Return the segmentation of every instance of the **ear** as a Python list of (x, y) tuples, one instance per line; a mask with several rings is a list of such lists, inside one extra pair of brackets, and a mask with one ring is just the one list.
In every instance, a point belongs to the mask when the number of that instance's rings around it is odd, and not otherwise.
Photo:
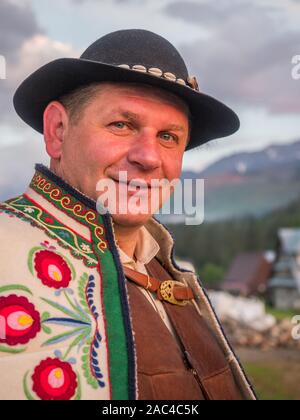
[(49, 103), (44, 112), (43, 118), (44, 126), (44, 140), (46, 145), (46, 149), (49, 156), (53, 159), (60, 159), (62, 152), (62, 147), (65, 135), (68, 129), (69, 123), (69, 118), (67, 112), (65, 108), (59, 101), (53, 101)]

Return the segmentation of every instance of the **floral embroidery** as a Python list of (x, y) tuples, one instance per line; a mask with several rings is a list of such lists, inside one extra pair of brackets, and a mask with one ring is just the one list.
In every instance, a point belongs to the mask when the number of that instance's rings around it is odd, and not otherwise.
[[(100, 367), (99, 355), (97, 351), (102, 343), (102, 338), (98, 328), (98, 322), (99, 314), (95, 306), (94, 297), (96, 284), (94, 276), (83, 273), (78, 282), (78, 289), (79, 303), (74, 296), (74, 291), (70, 288), (62, 288), (54, 292), (54, 296), (64, 296), (67, 304), (63, 305), (53, 300), (42, 298), (40, 299), (49, 306), (49, 311), (43, 313), (41, 317), (41, 329), (51, 337), (42, 343), (42, 347), (51, 346), (71, 340), (63, 353), (59, 350), (54, 351), (55, 358), (48, 358), (40, 363), (34, 370), (32, 376), (28, 370), (23, 379), (23, 389), (28, 400), (35, 400), (36, 396), (43, 400), (60, 400), (81, 399), (81, 386), (80, 375), (72, 369), (72, 365), (78, 364), (76, 358), (70, 356), (71, 351), (76, 348), (81, 361), (81, 367), (87, 384), (95, 389), (106, 387)], [(64, 332), (54, 335), (49, 327), (57, 325), (68, 329)], [(33, 385), (29, 384), (28, 379), (31, 375)], [(43, 244), (48, 246), (47, 252), (51, 248), (49, 243)], [(51, 315), (52, 310), (56, 312), (55, 316)]]
[[(73, 297), (74, 291), (68, 287), (73, 277), (75, 280), (75, 272), (73, 267), (66, 258), (56, 252), (56, 248), (51, 245), (49, 241), (45, 241), (38, 247), (33, 247), (29, 254), (28, 263), (30, 272), (38, 277), (45, 285), (56, 289), (55, 296), (63, 295), (67, 303), (67, 306), (50, 299), (40, 298), (60, 315), (53, 316), (48, 312), (42, 313), (42, 328), (45, 333), (52, 336), (41, 345), (48, 346), (57, 344), (72, 339), (61, 360), (65, 360), (73, 348), (77, 347), (78, 352), (82, 350), (82, 367), (87, 383), (95, 389), (105, 387), (101, 370), (99, 364), (97, 350), (100, 346), (102, 338), (98, 330), (98, 320), (99, 316), (94, 303), (95, 276), (84, 273), (80, 278), (78, 284), (78, 290), (79, 302)], [(68, 327), (68, 330), (58, 335), (53, 335), (51, 327), (54, 325)], [(95, 325), (95, 331), (93, 334), (93, 325)]]
[[(95, 283), (94, 276), (90, 276), (86, 273), (80, 277), (78, 292), (80, 299), (80, 305), (76, 300), (71, 298), (73, 294), (72, 289), (64, 289), (56, 291), (55, 294), (63, 294), (68, 302), (68, 307), (48, 299), (41, 299), (54, 309), (58, 310), (62, 315), (59, 317), (52, 317), (48, 314), (43, 316), (42, 327), (44, 328), (50, 325), (57, 325), (69, 327), (69, 330), (64, 333), (52, 337), (41, 345), (46, 346), (53, 345), (73, 338), (62, 358), (63, 360), (67, 358), (73, 348), (77, 347), (78, 353), (82, 348), (82, 368), (87, 382), (92, 388), (96, 389), (100, 386), (102, 388), (106, 386), (103, 380), (103, 375), (99, 366), (97, 350), (102, 342), (102, 338), (98, 330), (98, 319), (99, 315), (96, 310), (93, 301)], [(92, 319), (91, 315), (93, 315), (96, 325), (96, 330), (93, 338), (92, 325)]]
[(53, 218), (46, 216), (44, 219), (45, 223), (50, 224), (54, 224), (55, 222)]
[(62, 361), (57, 358), (48, 358), (42, 361), (36, 368), (32, 377), (33, 385), (33, 391), (43, 400), (70, 400), (75, 394), (77, 387), (77, 377), (70, 364), (66, 362)]
[(28, 262), (29, 271), (38, 278), (45, 286), (56, 289), (67, 288), (71, 281), (75, 279), (75, 271), (71, 263), (63, 256), (55, 251), (55, 247), (50, 245), (48, 241), (41, 243), (41, 247), (33, 247), (29, 253)]
[(0, 317), (4, 321), (0, 323), (0, 343), (4, 343), (11, 346), (28, 343), (31, 339), (35, 338), (41, 328), (40, 315), (35, 309), (34, 305), (28, 301), (26, 297), (19, 297), (15, 295), (11, 295), (7, 297), (0, 297)]
[[(90, 353), (91, 359), (90, 363), (93, 374), (97, 380), (100, 387), (104, 387), (105, 385), (103, 381), (103, 376), (99, 367), (99, 362), (97, 358), (97, 350), (100, 346), (102, 339), (101, 335), (99, 334), (98, 327), (98, 323), (99, 315), (95, 306), (94, 301), (94, 293), (95, 285), (94, 276), (89, 276), (89, 280), (86, 289), (86, 293), (88, 300), (88, 304), (91, 311), (97, 324), (97, 327)], [(83, 360), (84, 362), (84, 355)], [(83, 367), (84, 370), (84, 364)]]
[(31, 207), (25, 207), (24, 210), (24, 212), (31, 214), (34, 213), (34, 209)]
[[(33, 244), (27, 262), (33, 277), (31, 281), (27, 282), (29, 272), (25, 273), (24, 284), (36, 287), (39, 294), (35, 297), (40, 300), (40, 320), (42, 331), (36, 343), (35, 363), (23, 370), (23, 384), (25, 395), (28, 399), (55, 398), (47, 388), (44, 397), (35, 387), (38, 382), (38, 372), (46, 358), (59, 361), (70, 367), (75, 381), (75, 389), (71, 395), (61, 395), (58, 399), (77, 399), (81, 380), (96, 391), (94, 395), (104, 396), (119, 395), (127, 397), (127, 350), (118, 355), (119, 343), (123, 344), (125, 336), (122, 313), (112, 311), (117, 322), (110, 322), (112, 342), (116, 343), (114, 353), (118, 357), (114, 359), (115, 367), (115, 393), (111, 384), (108, 341), (106, 337), (107, 328), (103, 319), (104, 305), (103, 295), (107, 297), (101, 286), (102, 278), (102, 263), (104, 272), (103, 277), (116, 288), (117, 305), (110, 305), (118, 308), (119, 277), (109, 248), (105, 253), (106, 231), (111, 235), (109, 222), (97, 214), (93, 207), (59, 187), (64, 197), (55, 196), (53, 189), (40, 191), (32, 186), (37, 193), (73, 219), (85, 226), (82, 235), (76, 232), (75, 223), (67, 227), (64, 223), (66, 218), (59, 219), (59, 211), (53, 214), (42, 207), (46, 202), (35, 201), (28, 195), (10, 200), (2, 208), (10, 216), (17, 217), (46, 232), (49, 243)], [(74, 267), (67, 252), (60, 249), (59, 245), (86, 264), (86, 273), (78, 272), (83, 268), (77, 263), (78, 273), (73, 273)], [(64, 271), (61, 266), (65, 266), (68, 280), (64, 283)], [(61, 368), (57, 373), (59, 380), (65, 371)], [(61, 287), (55, 287), (56, 282), (62, 282)], [(118, 382), (119, 372), (123, 381)], [(50, 267), (53, 258), (55, 267)], [(40, 357), (38, 350), (45, 354)], [(75, 291), (75, 285), (81, 288)], [(101, 335), (105, 333), (105, 341)], [(69, 194), (72, 201), (68, 201)], [(99, 388), (104, 388), (101, 393)], [(103, 241), (99, 241), (100, 236)]]
[(42, 282), (46, 286), (51, 287), (56, 289), (63, 288), (67, 288), (72, 279), (71, 271), (66, 261), (59, 255), (54, 252), (47, 250), (42, 250), (35, 253), (34, 258), (34, 265), (36, 272), (37, 276)]
[[(36, 289), (35, 304), (40, 313), (40, 333), (34, 347), (34, 353), (30, 353), (36, 362), (25, 363), (22, 369), (24, 395), (29, 399), (38, 399), (40, 394), (33, 392), (33, 380), (38, 383), (37, 371), (43, 361), (49, 357), (67, 364), (76, 376), (77, 387), (75, 393), (64, 398), (80, 399), (82, 379), (95, 390), (94, 395), (104, 396), (115, 399), (127, 399), (129, 395), (134, 398), (135, 382), (134, 353), (128, 343), (132, 337), (128, 315), (123, 306), (127, 301), (121, 268), (118, 263), (113, 237), (113, 231), (109, 217), (103, 217), (97, 213), (92, 201), (75, 192), (61, 181), (52, 179), (51, 175), (42, 175), (31, 188), (52, 205), (50, 207), (29, 189), (28, 194), (9, 200), (0, 206), (0, 213), (4, 212), (2, 218), (15, 217), (26, 223), (23, 230), (33, 227), (35, 232), (40, 229), (48, 240), (48, 244), (33, 244), (27, 262), (33, 277), (28, 280), (29, 272), (24, 272), (25, 276), (19, 279), (20, 285), (13, 272), (11, 284), (6, 284), (7, 276), (4, 280), (3, 297), (12, 294), (24, 294), (31, 301), (32, 292), (24, 289), (30, 286)], [(44, 255), (48, 254), (62, 257), (71, 274), (71, 280), (62, 287), (45, 286), (37, 274), (44, 271), (35, 264), (40, 257)], [(0, 343), (0, 353), (32, 351), (27, 345), (15, 347)], [(50, 212), (53, 206), (85, 227), (76, 233), (76, 223), (65, 224), (68, 217), (60, 217), (60, 211)], [(68, 252), (87, 267), (85, 273), (79, 272), (82, 268), (78, 261), (76, 267), (70, 264)], [(21, 261), (17, 261), (18, 268), (24, 268)], [(57, 272), (50, 280), (57, 280)], [(17, 286), (18, 291), (7, 290)], [(60, 367), (59, 376), (65, 371)], [(75, 285), (80, 286), (79, 291), (74, 289)], [(46, 395), (51, 399), (51, 392)], [(104, 388), (100, 393), (99, 387)], [(129, 361), (131, 368), (129, 372)]]
[(81, 244), (82, 251), (83, 250), (86, 252), (91, 252), (91, 247), (89, 245), (85, 244)]

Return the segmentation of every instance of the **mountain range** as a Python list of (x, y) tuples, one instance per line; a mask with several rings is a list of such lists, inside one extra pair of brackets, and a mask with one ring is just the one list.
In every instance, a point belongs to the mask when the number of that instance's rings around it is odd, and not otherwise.
[[(184, 171), (181, 179), (204, 179), (205, 189), (205, 221), (210, 222), (220, 220), (238, 218), (249, 216), (259, 217), (287, 205), (300, 197), (300, 140), (290, 144), (272, 145), (260, 151), (238, 153), (221, 159), (200, 172)], [(161, 219), (165, 222), (171, 223), (182, 222), (182, 217), (176, 216), (162, 216)]]

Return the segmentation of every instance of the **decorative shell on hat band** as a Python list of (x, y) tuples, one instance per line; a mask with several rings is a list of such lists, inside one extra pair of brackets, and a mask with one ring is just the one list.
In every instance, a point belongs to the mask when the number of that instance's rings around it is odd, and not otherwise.
[(135, 65), (131, 67), (127, 64), (120, 64), (122, 65), (118, 65), (118, 67), (131, 70), (137, 71), (143, 73), (147, 73), (154, 76), (161, 78), (192, 88), (193, 90), (200, 91), (198, 82), (195, 76), (191, 76), (187, 78), (187, 82), (181, 78), (177, 78), (177, 77), (174, 73), (168, 72), (164, 72), (160, 69), (155, 67), (152, 67), (148, 69), (145, 66), (141, 65)]

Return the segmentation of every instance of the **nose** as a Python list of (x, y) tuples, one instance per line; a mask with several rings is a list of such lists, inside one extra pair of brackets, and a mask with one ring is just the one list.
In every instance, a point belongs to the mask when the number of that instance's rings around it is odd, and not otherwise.
[(160, 145), (157, 138), (155, 134), (149, 133), (144, 133), (139, 136), (134, 143), (134, 144), (128, 153), (128, 161), (133, 165), (138, 166), (139, 169), (145, 171), (152, 171), (160, 168), (161, 164)]

